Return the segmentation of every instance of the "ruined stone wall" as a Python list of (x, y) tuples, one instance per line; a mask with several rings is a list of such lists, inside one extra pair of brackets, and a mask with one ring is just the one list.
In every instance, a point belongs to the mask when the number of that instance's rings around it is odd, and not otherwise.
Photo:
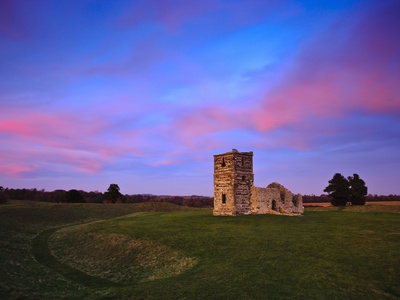
[(217, 216), (222, 215), (232, 216), (250, 214), (265, 214), (269, 213), (293, 215), (303, 213), (304, 209), (301, 194), (294, 195), (287, 189), (278, 183), (272, 183), (265, 188), (261, 188), (253, 186), (254, 179), (253, 168), (253, 152), (239, 152), (234, 149), (232, 151), (222, 154), (214, 155), (214, 207), (213, 214)]
[(267, 188), (274, 188), (279, 190), (281, 201), (280, 200), (280, 205), (278, 211), (283, 214), (301, 214), (304, 212), (304, 208), (302, 200), (302, 196), (300, 194), (294, 195), (293, 195), (291, 191), (290, 191), (279, 183), (274, 182), (267, 186)]
[[(280, 200), (280, 194), (278, 189), (270, 188), (271, 189), (257, 187), (253, 186), (252, 189), (251, 206), (251, 210), (252, 214), (263, 214), (274, 213), (273, 209)], [(273, 205), (273, 201), (275, 201), (275, 205)], [(277, 212), (277, 210), (274, 211)]]
[(272, 183), (266, 188), (253, 187), (252, 190), (251, 204), (251, 208), (252, 214), (264, 214), (268, 213), (291, 214), (301, 214), (304, 212), (304, 208), (302, 200), (302, 196), (300, 194), (294, 195), (287, 189), (283, 186), (278, 183)]
[(302, 195), (300, 194), (296, 194), (295, 196), (294, 194), (293, 201), (292, 212), (296, 214), (302, 214), (304, 213), (304, 209)]

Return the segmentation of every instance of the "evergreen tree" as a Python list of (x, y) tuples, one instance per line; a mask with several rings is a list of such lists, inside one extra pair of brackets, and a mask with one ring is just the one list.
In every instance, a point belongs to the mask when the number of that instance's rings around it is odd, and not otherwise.
[(335, 206), (345, 206), (350, 197), (351, 193), (350, 188), (350, 184), (348, 180), (342, 175), (340, 173), (336, 173), (333, 178), (329, 180), (329, 184), (324, 190), (324, 192), (327, 192), (331, 198), (331, 204)]
[(350, 185), (350, 198), (352, 205), (365, 205), (366, 197), (368, 190), (366, 186), (364, 181), (360, 178), (358, 174), (353, 174), (353, 177), (349, 176), (348, 178)]

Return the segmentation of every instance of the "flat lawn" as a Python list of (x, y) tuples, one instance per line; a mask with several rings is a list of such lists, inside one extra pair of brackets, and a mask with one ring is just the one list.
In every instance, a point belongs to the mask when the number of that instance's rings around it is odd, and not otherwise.
[(400, 299), (400, 206), (374, 206), (339, 208), (307, 208), (303, 217), (290, 217), (270, 215), (231, 217), (213, 217), (210, 210), (185, 209), (165, 204), (116, 205), (82, 204), (66, 205), (16, 202), (9, 205), (0, 206), (0, 262), (1, 266), (0, 283), (0, 298), (27, 298), (46, 299), (63, 298), (174, 299)]

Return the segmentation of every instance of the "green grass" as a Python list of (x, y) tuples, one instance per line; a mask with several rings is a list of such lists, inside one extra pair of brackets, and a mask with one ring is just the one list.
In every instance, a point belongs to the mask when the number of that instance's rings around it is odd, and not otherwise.
[(68, 205), (14, 203), (0, 207), (1, 249), (0, 298), (59, 298), (78, 299), (82, 298), (155, 299), (398, 299), (400, 295), (400, 206), (374, 206), (337, 208), (307, 208), (304, 217), (291, 217), (268, 215), (233, 217), (213, 217), (210, 210), (185, 209), (165, 204), (115, 205)]

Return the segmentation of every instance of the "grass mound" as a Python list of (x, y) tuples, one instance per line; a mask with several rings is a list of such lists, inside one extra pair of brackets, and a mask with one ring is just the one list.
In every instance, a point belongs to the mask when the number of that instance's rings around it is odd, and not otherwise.
[(118, 283), (129, 284), (154, 280), (174, 276), (179, 274), (192, 267), (197, 261), (193, 258), (187, 257), (165, 245), (150, 240), (140, 239), (135, 239), (126, 235), (109, 233), (105, 231), (91, 231), (89, 225), (77, 225), (79, 226), (68, 227), (54, 233), (49, 240), (49, 247), (52, 254), (62, 262), (87, 274), (109, 280)]

